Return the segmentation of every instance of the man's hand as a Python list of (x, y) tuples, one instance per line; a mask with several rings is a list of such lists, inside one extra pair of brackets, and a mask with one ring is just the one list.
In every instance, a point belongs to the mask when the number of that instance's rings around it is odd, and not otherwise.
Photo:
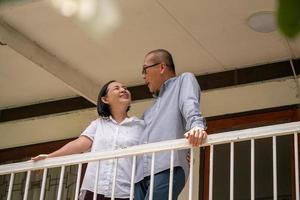
[(190, 165), (190, 158), (191, 160), (190, 156), (190, 152), (188, 152), (186, 156), (186, 159), (189, 165)]
[(48, 154), (41, 154), (35, 157), (32, 157), (31, 160), (36, 161), (43, 160), (47, 158), (48, 156)]
[(193, 128), (189, 131), (184, 134), (184, 136), (188, 139), (190, 144), (196, 147), (197, 146), (198, 146), (204, 142), (207, 136), (207, 135), (206, 131), (201, 129), (201, 128), (196, 127), (194, 128)]

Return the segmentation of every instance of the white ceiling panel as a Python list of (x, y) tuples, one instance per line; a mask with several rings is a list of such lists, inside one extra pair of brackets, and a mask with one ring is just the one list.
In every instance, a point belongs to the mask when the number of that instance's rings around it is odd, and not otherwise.
[(7, 46), (0, 46), (0, 92), (1, 96), (0, 101), (0, 109), (8, 107), (12, 107), (30, 104), (48, 100), (52, 100), (70, 97), (77, 95), (73, 92), (59, 80), (55, 77), (40, 68), (16, 52), (12, 50)]
[[(288, 59), (290, 56), (289, 50), (287, 48), (286, 41), (277, 31), (269, 33), (262, 33), (256, 32), (249, 28), (246, 23), (247, 19), (254, 13), (260, 11), (274, 11), (276, 1), (272, 0), (264, 1), (256, 0), (252, 1), (244, 0), (235, 0), (223, 1), (211, 0), (189, 1), (189, 3), (181, 1), (162, 0), (161, 3), (179, 22), (185, 26), (188, 31), (198, 40), (200, 44), (222, 64), (227, 69), (272, 62)], [(298, 52), (297, 57), (300, 56)]]
[(133, 1), (120, 1), (121, 19), (121, 24), (115, 31), (97, 41), (93, 40), (80, 29), (75, 22), (58, 14), (45, 0), (16, 7), (3, 12), (4, 19), (45, 48), (54, 53), (91, 78), (101, 84), (111, 79), (116, 79), (130, 85), (140, 84), (143, 82), (140, 75), (140, 72), (144, 54), (149, 51), (158, 48), (165, 48), (170, 50), (174, 55), (179, 74), (185, 71), (191, 71), (198, 74), (210, 71), (217, 71), (222, 70), (221, 66), (187, 34), (185, 30), (154, 1), (144, 1), (137, 0)]

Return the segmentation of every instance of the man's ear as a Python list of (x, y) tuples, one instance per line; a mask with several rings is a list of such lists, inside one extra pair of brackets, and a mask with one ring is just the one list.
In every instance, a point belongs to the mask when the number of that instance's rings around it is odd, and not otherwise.
[(167, 66), (163, 61), (160, 65), (160, 73), (163, 74), (167, 69), (166, 70)]
[(101, 100), (106, 104), (108, 104), (108, 102), (106, 97), (101, 97)]

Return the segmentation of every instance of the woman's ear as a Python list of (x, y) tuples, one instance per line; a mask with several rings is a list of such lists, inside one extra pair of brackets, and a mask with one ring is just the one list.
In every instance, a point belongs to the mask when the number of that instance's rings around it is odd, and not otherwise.
[(102, 102), (105, 102), (103, 103), (108, 104), (107, 98), (105, 97), (101, 97)]

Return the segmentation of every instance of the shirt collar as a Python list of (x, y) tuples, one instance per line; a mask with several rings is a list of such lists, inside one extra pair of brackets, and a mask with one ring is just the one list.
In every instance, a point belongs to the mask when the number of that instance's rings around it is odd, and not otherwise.
[(124, 124), (133, 122), (137, 122), (141, 120), (136, 117), (127, 117), (119, 124), (113, 119), (111, 115), (107, 118), (115, 124), (121, 125)]
[(164, 82), (160, 88), (159, 93), (157, 93), (153, 94), (153, 97), (156, 98), (159, 96), (161, 96), (167, 87), (173, 83), (177, 78), (176, 76), (171, 78), (170, 78)]

